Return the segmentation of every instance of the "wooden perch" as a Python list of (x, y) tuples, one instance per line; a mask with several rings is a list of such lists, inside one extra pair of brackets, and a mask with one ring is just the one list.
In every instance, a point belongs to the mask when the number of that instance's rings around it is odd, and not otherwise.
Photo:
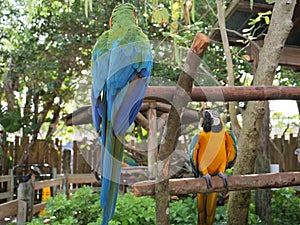
[[(187, 101), (242, 101), (265, 100), (277, 100), (281, 99), (298, 100), (300, 99), (300, 87), (280, 86), (234, 86), (230, 87), (218, 86), (201, 86), (201, 87), (192, 87), (190, 98), (186, 98)], [(154, 101), (171, 102), (174, 96), (177, 87), (165, 86), (149, 86), (146, 92), (145, 101), (139, 111), (144, 111), (148, 109), (148, 103)], [(85, 106), (80, 108), (67, 116), (63, 118), (67, 126), (92, 123), (91, 106)], [(149, 128), (147, 120), (141, 113), (137, 115), (136, 120), (139, 124), (147, 130)], [(156, 103), (158, 110), (169, 111), (170, 107), (162, 103), (158, 102)]]
[[(200, 87), (193, 87), (191, 94), (191, 100), (194, 101), (242, 101), (265, 100), (287, 99), (294, 100), (299, 100), (300, 96), (300, 87), (276, 86), (225, 86), (204, 86)], [(150, 86), (147, 90), (145, 100), (149, 99), (154, 100), (165, 101), (170, 102), (175, 94), (176, 87), (160, 86)]]
[[(241, 175), (232, 176), (228, 177), (228, 191), (236, 191), (256, 189), (267, 188), (276, 188), (292, 186), (300, 186), (300, 172), (283, 172), (281, 173), (267, 173), (263, 174)], [(202, 178), (192, 178), (170, 179), (169, 182), (169, 193), (172, 195), (189, 194), (212, 192), (217, 192), (226, 191), (223, 185), (223, 180), (216, 176), (212, 176), (212, 184), (213, 188), (207, 189), (206, 181)], [(146, 181), (138, 182), (133, 185), (133, 192), (135, 196), (150, 196), (155, 194), (155, 181), (149, 180), (151, 181)]]

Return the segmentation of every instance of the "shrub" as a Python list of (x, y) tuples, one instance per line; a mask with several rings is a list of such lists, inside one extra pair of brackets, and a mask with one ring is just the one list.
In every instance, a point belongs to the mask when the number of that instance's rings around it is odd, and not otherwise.
[[(99, 194), (95, 194), (90, 187), (84, 186), (71, 196), (69, 200), (66, 197), (66, 195), (58, 195), (47, 200), (46, 213), (42, 216), (34, 219), (28, 224), (32, 225), (42, 224), (47, 221), (50, 224), (67, 224), (80, 224), (97, 225), (101, 223), (102, 219), (102, 210), (99, 205)], [(130, 193), (118, 196), (115, 214), (112, 221), (108, 225), (137, 225), (141, 224), (145, 225), (156, 224), (155, 213), (155, 200), (150, 197), (135, 197)], [(288, 188), (283, 188), (273, 192), (272, 204), (273, 220), (274, 225), (282, 225), (286, 224), (293, 225), (299, 224), (300, 218), (299, 210), (300, 206), (300, 198), (296, 196), (294, 189)], [(170, 206), (170, 216), (171, 224), (177, 225), (188, 225), (197, 223), (197, 214), (196, 199), (190, 196), (182, 200), (171, 201)], [(227, 205), (217, 207), (215, 221), (214, 225), (222, 225), (226, 224), (226, 217)], [(252, 200), (249, 211), (248, 224), (264, 224), (255, 213), (255, 207)]]
[(300, 207), (300, 198), (296, 195), (296, 191), (292, 188), (282, 188), (276, 191), (273, 191), (272, 204), (272, 217), (273, 215), (272, 221), (274, 225), (282, 225), (286, 224), (291, 225), (298, 225), (300, 220), (300, 215), (299, 211)]

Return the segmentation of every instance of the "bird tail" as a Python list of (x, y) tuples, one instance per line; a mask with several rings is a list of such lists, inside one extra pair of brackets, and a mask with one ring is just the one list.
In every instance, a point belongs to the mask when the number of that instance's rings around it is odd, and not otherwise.
[(120, 180), (121, 167), (124, 147), (119, 137), (115, 136), (112, 126), (110, 121), (107, 121), (106, 124), (105, 144), (103, 149), (101, 153), (102, 165), (102, 181), (100, 201), (100, 206), (104, 209), (103, 216), (102, 225), (107, 225), (112, 218), (114, 214), (118, 192)]
[(217, 195), (216, 191), (211, 193), (199, 193), (197, 194), (197, 198), (198, 218), (198, 225), (212, 225), (214, 222), (215, 215), (216, 211)]

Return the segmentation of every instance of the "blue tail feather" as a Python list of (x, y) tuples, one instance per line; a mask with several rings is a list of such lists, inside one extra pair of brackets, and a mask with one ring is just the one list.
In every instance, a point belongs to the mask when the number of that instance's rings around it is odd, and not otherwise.
[(105, 148), (103, 148), (103, 152), (104, 159), (103, 157), (102, 172), (102, 183), (100, 200), (100, 204), (103, 209), (104, 207), (103, 219), (102, 224), (104, 225), (108, 224), (109, 220), (111, 220), (115, 210), (116, 203), (120, 181), (120, 177), (121, 165), (123, 154), (123, 145), (120, 138), (115, 136), (110, 121), (108, 121), (106, 125), (106, 137)]

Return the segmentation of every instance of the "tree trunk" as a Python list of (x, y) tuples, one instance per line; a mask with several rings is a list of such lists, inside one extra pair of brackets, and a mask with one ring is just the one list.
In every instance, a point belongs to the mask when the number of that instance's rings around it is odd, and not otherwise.
[[(227, 68), (228, 80), (228, 85), (230, 86), (234, 86), (235, 84), (235, 78), (234, 74), (233, 65), (230, 49), (229, 42), (227, 34), (226, 29), (225, 17), (223, 12), (224, 2), (223, 0), (217, 0), (216, 3), (217, 3), (218, 19), (223, 46), (225, 54)], [(237, 106), (236, 102), (229, 102), (229, 111), (231, 126), (231, 128), (235, 134), (238, 139), (240, 131), (241, 128), (238, 122), (236, 112), (236, 106)]]
[[(270, 129), (269, 125), (270, 121), (269, 105), (268, 103), (265, 109), (265, 114), (263, 119), (262, 132), (261, 130), (262, 135), (260, 135), (260, 145), (257, 153), (256, 166), (256, 173), (260, 174), (261, 173), (269, 173), (270, 171), (270, 146), (269, 141)], [(255, 207), (256, 213), (267, 225), (271, 225), (272, 224), (272, 220), (271, 197), (271, 190), (269, 189), (258, 189), (255, 193)]]
[[(259, 54), (259, 60), (257, 70), (254, 79), (254, 85), (265, 85), (270, 86), (273, 82), (275, 71), (278, 65), (280, 56), (286, 40), (293, 25), (292, 20), (294, 9), (296, 4), (296, 0), (284, 0), (280, 1), (276, 1), (274, 5), (272, 16), (268, 31), (264, 41), (264, 45)], [(235, 166), (234, 174), (251, 174), (254, 172), (254, 168), (259, 142), (259, 137), (266, 104), (265, 102), (250, 101), (247, 105), (243, 119), (243, 125), (238, 142), (239, 152)], [(250, 191), (243, 191), (239, 192), (233, 192), (230, 196), (228, 206), (227, 225), (234, 225), (247, 224), (250, 199)], [(237, 211), (240, 216), (235, 216)]]
[[(298, 141), (298, 146), (300, 149), (300, 128), (298, 131), (298, 137), (297, 135)], [(297, 102), (298, 114), (300, 114), (300, 100), (295, 101)]]

